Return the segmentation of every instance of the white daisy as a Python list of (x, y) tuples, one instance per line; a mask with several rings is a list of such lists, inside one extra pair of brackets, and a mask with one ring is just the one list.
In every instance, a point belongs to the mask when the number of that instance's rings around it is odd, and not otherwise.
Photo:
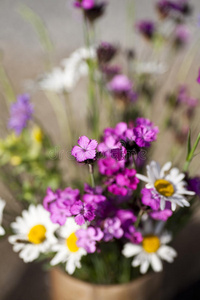
[(15, 222), (11, 223), (11, 227), (16, 234), (9, 237), (9, 241), (13, 246), (13, 250), (16, 252), (20, 252), (18, 257), (23, 258), (24, 262), (30, 262), (38, 258), (41, 253), (45, 253), (50, 251), (51, 247), (57, 240), (54, 234), (55, 230), (60, 226), (52, 223), (50, 219), (50, 214), (44, 209), (42, 205), (35, 206), (31, 204), (27, 210), (22, 211), (22, 217), (17, 217)]
[(6, 202), (0, 198), (0, 236), (3, 236), (5, 233), (5, 231), (3, 227), (1, 226), (3, 217), (3, 212)]
[(80, 261), (82, 256), (87, 254), (86, 250), (80, 247), (78, 247), (76, 243), (77, 241), (76, 231), (82, 227), (76, 224), (76, 223), (72, 217), (68, 217), (66, 222), (65, 225), (60, 228), (59, 233), (60, 240), (57, 244), (53, 245), (52, 250), (56, 252), (57, 252), (53, 259), (51, 260), (50, 264), (54, 266), (55, 265), (61, 263), (66, 263), (65, 269), (69, 274), (73, 274), (76, 268), (81, 268), (81, 264)]
[(66, 59), (61, 62), (62, 68), (58, 67), (53, 69), (51, 73), (45, 75), (44, 78), (39, 81), (39, 85), (42, 90), (46, 90), (53, 91), (59, 93), (64, 92), (62, 91), (70, 92), (72, 91), (82, 76), (86, 76), (88, 73), (88, 68), (87, 59), (96, 59), (96, 53), (94, 48), (80, 48), (75, 51)]
[(150, 265), (154, 271), (158, 272), (162, 271), (163, 267), (161, 259), (171, 263), (172, 263), (177, 255), (176, 251), (171, 247), (165, 245), (170, 242), (172, 238), (170, 234), (166, 232), (162, 234), (161, 233), (163, 222), (159, 222), (154, 230), (152, 226), (152, 222), (145, 222), (145, 227), (143, 233), (143, 240), (141, 244), (135, 244), (129, 243), (125, 244), (122, 254), (126, 257), (130, 257), (135, 256), (132, 262), (132, 266), (135, 267), (140, 266), (140, 272), (143, 274), (147, 272)]
[(152, 161), (147, 167), (147, 177), (140, 174), (136, 174), (136, 177), (143, 181), (147, 183), (145, 188), (153, 189), (159, 195), (160, 199), (160, 206), (162, 210), (165, 208), (166, 200), (171, 202), (172, 211), (176, 209), (176, 205), (182, 206), (190, 206), (189, 202), (185, 199), (184, 195), (193, 195), (196, 193), (189, 191), (185, 188), (186, 183), (187, 182), (183, 181), (185, 174), (180, 172), (177, 168), (173, 168), (170, 170), (171, 166), (171, 162), (167, 163), (161, 168), (158, 162)]

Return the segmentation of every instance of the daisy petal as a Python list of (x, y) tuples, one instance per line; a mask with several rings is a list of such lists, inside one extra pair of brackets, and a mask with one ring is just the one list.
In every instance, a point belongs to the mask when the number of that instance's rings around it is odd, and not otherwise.
[(141, 251), (142, 247), (138, 245), (130, 244), (132, 243), (129, 243), (125, 244), (123, 251), (122, 249), (122, 254), (126, 257), (130, 257), (135, 255), (139, 253)]
[(162, 271), (162, 263), (160, 259), (157, 254), (156, 255), (155, 253), (151, 255), (150, 258), (151, 263), (152, 267), (155, 272), (159, 272)]

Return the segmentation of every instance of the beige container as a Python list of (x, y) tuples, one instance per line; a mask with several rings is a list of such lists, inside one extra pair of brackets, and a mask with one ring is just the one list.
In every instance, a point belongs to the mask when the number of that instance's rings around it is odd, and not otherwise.
[(136, 280), (126, 284), (112, 285), (97, 285), (84, 282), (74, 278), (68, 275), (58, 268), (53, 268), (50, 273), (51, 283), (51, 300), (142, 300), (159, 299), (158, 293), (161, 280), (160, 274), (153, 273), (149, 275), (146, 275)]

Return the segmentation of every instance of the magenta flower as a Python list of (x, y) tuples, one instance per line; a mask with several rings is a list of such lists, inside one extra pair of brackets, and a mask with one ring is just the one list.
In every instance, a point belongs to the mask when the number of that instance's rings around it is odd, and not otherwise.
[(148, 129), (146, 126), (142, 125), (133, 129), (134, 134), (135, 136), (135, 140), (136, 144), (140, 147), (150, 147), (151, 143), (149, 142), (155, 141), (157, 137), (157, 135), (155, 131), (151, 129)]
[(78, 236), (77, 246), (80, 247), (84, 248), (88, 253), (94, 253), (96, 250), (96, 242), (102, 240), (102, 239), (104, 235), (100, 228), (97, 228), (89, 227), (86, 229), (80, 229), (77, 231), (76, 232), (77, 238)]
[(136, 27), (140, 33), (146, 37), (146, 38), (151, 39), (154, 37), (156, 30), (156, 26), (154, 22), (152, 21), (145, 20), (143, 21), (139, 21), (136, 25)]
[(72, 205), (71, 210), (72, 215), (76, 215), (75, 220), (78, 225), (82, 225), (87, 221), (92, 221), (95, 217), (95, 212), (94, 214), (95, 209), (93, 205), (89, 204), (86, 204), (79, 200), (80, 201), (76, 201), (74, 205)]
[(106, 157), (108, 158), (100, 159), (98, 162), (99, 171), (102, 175), (111, 176), (117, 173), (120, 169), (124, 167), (125, 163), (125, 161), (123, 160), (118, 161), (111, 157)]
[(127, 76), (123, 75), (116, 75), (108, 85), (108, 89), (114, 93), (125, 93), (129, 92), (132, 88), (133, 84), (132, 83), (128, 78)]
[(84, 10), (88, 10), (93, 8), (95, 5), (95, 4), (94, 0), (77, 0), (79, 1), (74, 1), (73, 5), (78, 8), (83, 8)]
[(125, 169), (116, 175), (115, 182), (109, 186), (108, 187), (108, 191), (116, 195), (125, 196), (129, 193), (129, 190), (136, 190), (139, 182), (139, 179), (135, 176), (136, 174), (136, 170), (132, 169)]
[(85, 136), (81, 136), (78, 140), (78, 142), (79, 146), (74, 146), (72, 149), (71, 154), (75, 157), (78, 162), (82, 162), (87, 160), (90, 159), (94, 159), (96, 155), (96, 149), (98, 144), (96, 140), (89, 139), (89, 138)]
[(137, 231), (135, 227), (134, 226), (130, 226), (128, 230), (125, 234), (125, 237), (131, 241), (132, 243), (136, 244), (140, 244), (142, 242), (143, 238), (141, 232)]
[(55, 201), (56, 201), (58, 197), (57, 193), (53, 192), (50, 187), (48, 187), (46, 193), (46, 195), (43, 200), (43, 205), (46, 210), (49, 211), (49, 204), (50, 204)]
[(166, 221), (172, 214), (171, 206), (170, 202), (167, 202), (164, 210), (160, 210), (160, 199), (159, 195), (155, 194), (154, 190), (152, 189), (143, 188), (141, 192), (142, 194), (142, 198), (141, 200), (144, 205), (151, 207), (152, 211), (150, 212), (149, 213), (150, 217), (157, 220), (161, 220)]
[(121, 227), (121, 221), (116, 217), (112, 218), (107, 218), (104, 222), (104, 241), (108, 242), (109, 241), (113, 239), (113, 238), (117, 238), (118, 239), (122, 237), (124, 232), (123, 233), (123, 229)]
[(69, 217), (72, 215), (71, 212), (71, 207), (74, 203), (74, 202), (78, 200), (80, 196), (80, 193), (78, 189), (74, 189), (74, 190), (69, 187), (63, 190), (56, 190), (56, 192), (53, 192), (49, 187), (47, 190), (47, 194), (44, 199), (43, 202), (44, 208), (50, 212), (50, 217), (53, 223), (57, 223), (61, 225), (64, 225), (66, 221), (67, 217)]
[(197, 77), (197, 81), (200, 85), (200, 70), (199, 68), (198, 79)]
[(103, 194), (102, 196), (103, 190), (101, 186), (97, 186), (94, 188), (91, 187), (87, 184), (84, 185), (84, 189), (86, 193), (86, 194), (83, 195), (83, 201), (86, 203), (92, 203), (90, 204), (98, 203), (106, 201), (106, 198)]
[(22, 131), (27, 125), (28, 121), (32, 118), (33, 110), (33, 104), (30, 103), (30, 99), (29, 95), (25, 94), (21, 95), (20, 94), (17, 98), (17, 101), (11, 105), (10, 112), (10, 117), (8, 125), (9, 128), (14, 130), (16, 134), (16, 135), (20, 135)]

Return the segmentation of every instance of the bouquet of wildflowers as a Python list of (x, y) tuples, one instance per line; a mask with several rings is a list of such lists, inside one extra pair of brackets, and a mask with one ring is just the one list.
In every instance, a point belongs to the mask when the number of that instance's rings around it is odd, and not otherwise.
[[(167, 72), (167, 68), (161, 59), (161, 54), (168, 44), (177, 53), (185, 47), (189, 40), (190, 34), (187, 24), (191, 9), (187, 1), (157, 1), (156, 9), (161, 17), (160, 24), (149, 20), (140, 21), (135, 25), (136, 30), (152, 48), (158, 52), (158, 60), (151, 62), (139, 61), (133, 49), (122, 50), (117, 46), (104, 41), (97, 45), (94, 39), (94, 27), (97, 21), (106, 11), (107, 3), (93, 0), (74, 0), (74, 8), (81, 11), (84, 23), (86, 47), (76, 50), (70, 57), (63, 61), (63, 69), (57, 68), (36, 80), (35, 85), (45, 93), (57, 115), (62, 138), (67, 133), (66, 149), (70, 147), (71, 164), (68, 170), (74, 170), (76, 181), (69, 177), (67, 184), (61, 169), (58, 156), (51, 159), (50, 154), (54, 149), (54, 143), (35, 117), (33, 104), (28, 94), (21, 95), (11, 104), (8, 127), (12, 132), (4, 139), (0, 141), (1, 172), (15, 198), (20, 201), (22, 210), (21, 216), (17, 216), (8, 229), (4, 226), (0, 228), (0, 236), (7, 234), (14, 251), (19, 253), (20, 258), (26, 263), (42, 259), (51, 266), (59, 265), (63, 270), (83, 280), (98, 283), (120, 283), (127, 282), (151, 270), (159, 273), (163, 268), (163, 260), (171, 264), (179, 253), (170, 245), (173, 236), (190, 216), (195, 203), (195, 197), (200, 195), (200, 177), (191, 177), (188, 170), (191, 162), (195, 156), (199, 141), (200, 133), (192, 143), (190, 129), (199, 101), (191, 96), (188, 86), (182, 84), (165, 96), (165, 110), (161, 125), (156, 126), (150, 117), (155, 106), (153, 100), (159, 88), (158, 76)], [(70, 94), (82, 76), (88, 76), (88, 110), (86, 118), (85, 135), (78, 135), (74, 130), (75, 119), (70, 102)], [(185, 161), (181, 168), (167, 160), (160, 166), (158, 154), (156, 161), (151, 158), (157, 143), (157, 138), (166, 131), (172, 132), (175, 155), (183, 148), (188, 152)], [(128, 70), (123, 72), (122, 67), (112, 62), (118, 54), (125, 58)], [(0, 200), (0, 225), (4, 216), (9, 217), (4, 200)], [(168, 21), (171, 25), (170, 33), (163, 30)], [(84, 173), (84, 179), (79, 179), (79, 173)], [(55, 105), (55, 99), (62, 100)], [(179, 119), (175, 116), (180, 110)]]

